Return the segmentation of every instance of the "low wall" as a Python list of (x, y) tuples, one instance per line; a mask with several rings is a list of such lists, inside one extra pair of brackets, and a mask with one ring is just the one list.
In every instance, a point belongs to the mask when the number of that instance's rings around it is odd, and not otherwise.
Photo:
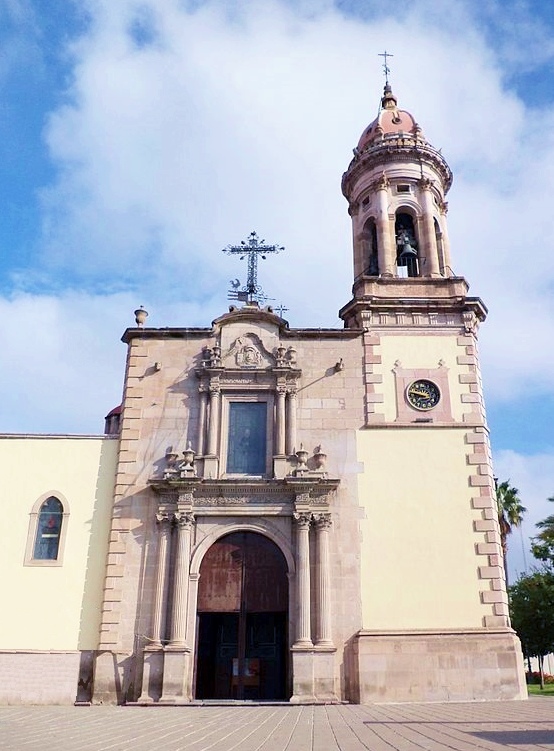
[(0, 651), (0, 705), (43, 704), (73, 704), (77, 696), (80, 660), (80, 651), (63, 652), (13, 651)]
[(357, 672), (359, 680), (355, 698), (358, 703), (476, 701), (527, 699), (522, 653), (518, 637), (509, 629), (495, 631), (487, 630), (475, 630), (455, 632), (396, 632), (392, 633), (359, 631), (353, 641), (352, 665)]

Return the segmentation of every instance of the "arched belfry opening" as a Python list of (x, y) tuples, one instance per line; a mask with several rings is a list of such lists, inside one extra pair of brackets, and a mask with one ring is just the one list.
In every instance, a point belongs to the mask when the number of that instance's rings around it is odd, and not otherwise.
[(405, 277), (416, 277), (421, 274), (418, 250), (418, 245), (413, 217), (408, 213), (399, 211), (396, 215), (395, 224), (396, 252), (397, 250), (396, 263), (398, 276)]
[(209, 549), (201, 563), (197, 607), (198, 629), (196, 667), (196, 699), (279, 700), (287, 700), (290, 694), (287, 689), (287, 658), (288, 588), (287, 565), (284, 555), (276, 544), (262, 534), (250, 531), (237, 531), (219, 538)]
[(362, 237), (364, 264), (364, 274), (370, 276), (378, 276), (380, 272), (379, 269), (378, 252), (377, 229), (375, 219), (371, 216), (365, 223), (363, 228)]

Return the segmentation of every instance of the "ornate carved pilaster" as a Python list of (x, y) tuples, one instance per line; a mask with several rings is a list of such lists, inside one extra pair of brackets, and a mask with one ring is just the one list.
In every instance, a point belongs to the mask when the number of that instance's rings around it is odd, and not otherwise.
[(297, 605), (298, 616), (297, 625), (297, 635), (295, 646), (300, 647), (308, 647), (313, 646), (311, 635), (310, 608), (310, 566), (309, 543), (309, 531), (312, 518), (311, 512), (295, 512), (293, 516), (296, 522), (297, 528), (297, 596), (298, 600)]
[(285, 455), (286, 439), (286, 394), (287, 390), (285, 384), (279, 384), (276, 389), (277, 393), (276, 418), (276, 455), (281, 456)]
[(209, 397), (210, 411), (209, 418), (208, 441), (208, 454), (214, 457), (217, 453), (217, 442), (219, 429), (220, 413), (221, 395), (219, 383), (215, 382), (211, 382), (209, 388)]
[(199, 408), (198, 439), (198, 451), (201, 457), (205, 454), (206, 446), (206, 421), (208, 401), (208, 393), (203, 384), (199, 388), (200, 401)]
[(161, 647), (164, 634), (165, 618), (168, 588), (167, 566), (169, 558), (171, 526), (173, 515), (166, 511), (159, 511), (156, 516), (159, 537), (158, 548), (158, 555), (154, 601), (151, 647)]
[(424, 177), (418, 181), (418, 186), (420, 190), (423, 213), (423, 245), (425, 265), (420, 270), (420, 275), (435, 277), (440, 276), (440, 272), (437, 246), (434, 226), (433, 211), (432, 181), (428, 178)]
[(289, 387), (286, 404), (286, 410), (287, 414), (286, 419), (286, 453), (290, 456), (295, 452), (296, 446), (297, 424), (297, 392), (296, 387)]
[(174, 648), (187, 647), (186, 636), (187, 613), (188, 607), (188, 585), (191, 543), (191, 532), (194, 521), (194, 515), (189, 511), (178, 510), (175, 515), (177, 538), (175, 557), (173, 603), (171, 623), (171, 640), (168, 646)]
[(331, 513), (315, 513), (313, 517), (315, 524), (318, 561), (317, 570), (317, 608), (316, 641), (317, 646), (333, 646), (331, 631), (331, 585), (329, 543), (329, 531), (331, 523)]
[(376, 222), (378, 241), (378, 261), (380, 274), (394, 275), (396, 266), (395, 253), (391, 239), (391, 226), (389, 218), (389, 208), (390, 196), (389, 181), (384, 172), (382, 176), (376, 183), (377, 195), (377, 211)]

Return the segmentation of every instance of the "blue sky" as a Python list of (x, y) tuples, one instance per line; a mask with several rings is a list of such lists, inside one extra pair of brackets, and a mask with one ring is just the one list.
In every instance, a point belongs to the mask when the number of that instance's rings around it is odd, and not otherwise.
[(554, 15), (549, 3), (514, 0), (418, 0), (387, 4), (371, 0), (210, 2), (159, 0), (0, 0), (0, 303), (4, 393), (0, 421), (4, 432), (100, 432), (103, 415), (120, 400), (125, 350), (119, 339), (139, 304), (149, 309), (151, 326), (205, 325), (226, 309), (229, 278), (244, 277), (245, 269), (219, 251), (255, 229), (269, 242), (286, 245), (286, 252), (261, 264), (260, 277), (266, 293), (285, 305), (291, 326), (340, 326), (336, 312), (349, 298), (351, 275), (350, 225), (339, 181), (361, 132), (376, 112), (383, 83), (379, 53), (389, 49), (392, 84), (402, 106), (413, 113), (431, 142), (444, 153), (456, 177), (449, 198), (449, 224), (455, 272), (464, 275), (491, 311), (479, 338), (497, 474), (518, 486), (529, 512), (525, 528), (513, 543), (513, 571), (524, 568), (523, 553), (535, 522), (550, 512), (546, 498), (554, 493), (554, 277), (551, 197), (554, 190)]

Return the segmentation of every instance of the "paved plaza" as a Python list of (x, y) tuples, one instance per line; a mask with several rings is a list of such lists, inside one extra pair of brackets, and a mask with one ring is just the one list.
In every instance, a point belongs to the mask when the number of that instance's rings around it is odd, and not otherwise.
[(529, 751), (533, 749), (554, 749), (554, 699), (535, 697), (526, 702), (357, 706), (353, 705), (306, 706), (272, 705), (154, 707), (150, 708), (94, 706), (90, 707), (0, 707), (0, 750), (15, 751), (234, 751), (411, 751), (451, 749), (457, 751), (472, 751), (476, 749)]

